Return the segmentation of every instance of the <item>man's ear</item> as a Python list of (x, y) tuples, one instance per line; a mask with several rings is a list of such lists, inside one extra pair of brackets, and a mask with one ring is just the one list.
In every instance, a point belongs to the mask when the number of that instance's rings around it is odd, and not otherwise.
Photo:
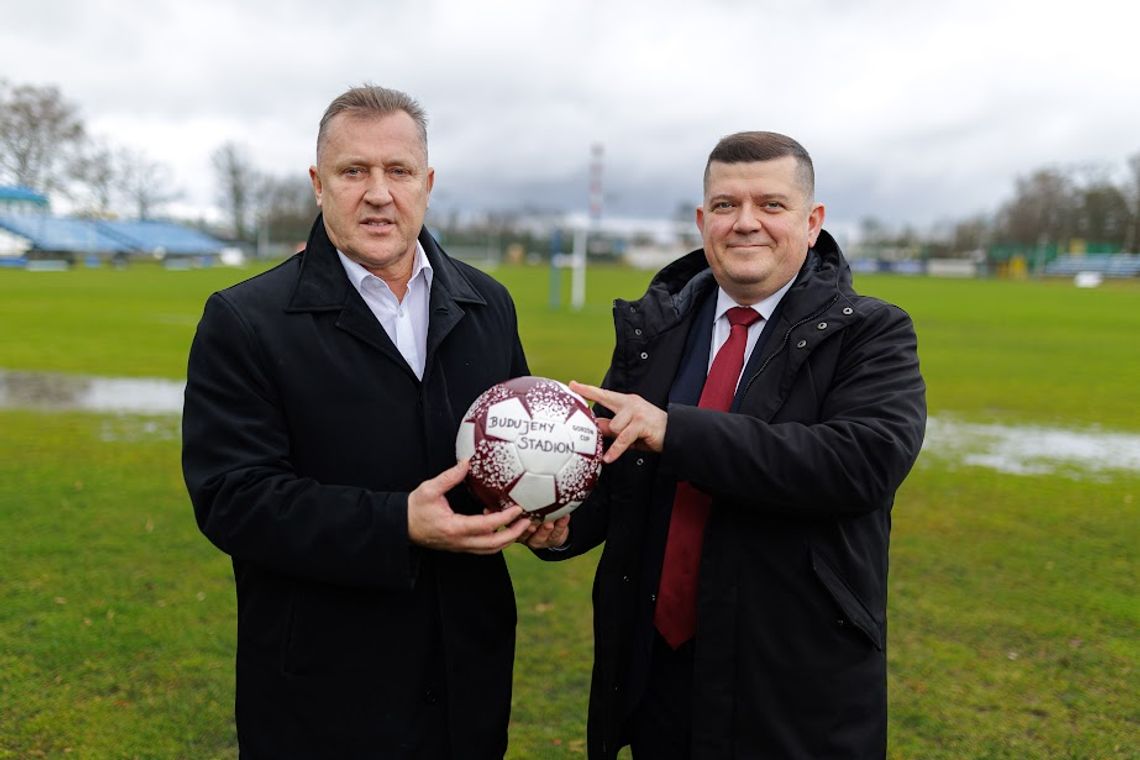
[(321, 200), (323, 187), (316, 166), (310, 166), (309, 170), (309, 174), (313, 189), (317, 206), (321, 208)]
[(808, 235), (809, 247), (814, 246), (821, 230), (825, 216), (825, 205), (816, 203), (809, 214), (808, 221)]

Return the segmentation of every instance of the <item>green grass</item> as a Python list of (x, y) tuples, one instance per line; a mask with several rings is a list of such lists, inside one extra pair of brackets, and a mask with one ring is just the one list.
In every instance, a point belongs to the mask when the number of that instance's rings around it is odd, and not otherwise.
[[(235, 611), (229, 562), (196, 531), (178, 469), (177, 419), (10, 410), (0, 412), (0, 758), (69, 757), (211, 758), (235, 756), (232, 716)], [(1140, 706), (1136, 548), (1140, 543), (1140, 475), (1019, 477), (924, 457), (900, 493), (894, 514), (890, 610), (891, 757), (898, 758), (1137, 758)], [(860, 288), (903, 305), (915, 317), (932, 413), (971, 420), (1140, 431), (1139, 376), (1140, 282), (1083, 291), (1064, 283), (931, 280), (875, 276), (860, 278)], [(137, 266), (131, 269), (40, 273), (0, 270), (0, 368), (125, 376), (183, 377), (186, 350), (206, 294), (251, 273), (224, 269), (176, 272)], [(507, 551), (519, 600), (519, 638), (510, 758), (582, 757), (591, 650), (589, 590), (595, 556), (548, 566), (516, 546)], [(649, 277), (642, 271), (592, 269), (587, 306), (580, 312), (550, 311), (545, 269), (505, 269), (497, 273), (517, 298), (525, 347), (534, 373), (565, 379), (599, 380), (612, 349), (611, 298), (640, 295)]]
[(928, 379), (930, 412), (937, 414), (951, 412), (967, 417), (1011, 423), (1030, 422), (1069, 425), (1099, 424), (1108, 429), (1140, 430), (1140, 403), (1136, 403), (1136, 387), (1140, 374), (1140, 282), (1110, 282), (1098, 289), (1076, 289), (1069, 280), (1044, 281), (962, 280), (870, 276), (856, 282), (866, 292), (902, 305), (915, 320), (924, 375)]

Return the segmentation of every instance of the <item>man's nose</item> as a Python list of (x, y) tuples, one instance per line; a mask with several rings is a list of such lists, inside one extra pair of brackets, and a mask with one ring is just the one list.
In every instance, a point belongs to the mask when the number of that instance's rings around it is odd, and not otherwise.
[(760, 230), (762, 226), (759, 216), (759, 210), (751, 204), (747, 203), (740, 205), (733, 221), (733, 230), (740, 233), (750, 233)]
[(387, 176), (382, 173), (375, 173), (369, 176), (367, 187), (364, 196), (364, 200), (371, 205), (378, 206), (387, 205), (392, 199)]

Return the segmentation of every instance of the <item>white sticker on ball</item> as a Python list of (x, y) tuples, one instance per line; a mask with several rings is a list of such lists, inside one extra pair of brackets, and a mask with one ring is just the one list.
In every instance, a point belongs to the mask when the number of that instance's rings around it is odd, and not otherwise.
[(533, 421), (529, 430), (518, 437), (515, 441), (517, 452), (525, 470), (535, 473), (553, 475), (559, 472), (575, 451), (574, 445), (569, 437), (569, 429), (560, 423)]
[(484, 431), (487, 436), (509, 441), (513, 441), (522, 433), (529, 429), (531, 418), (519, 398), (511, 398), (494, 404), (486, 411)]
[(582, 410), (576, 410), (565, 423), (571, 432), (571, 438), (576, 452), (581, 454), (594, 455), (596, 451), (598, 432), (595, 423)]

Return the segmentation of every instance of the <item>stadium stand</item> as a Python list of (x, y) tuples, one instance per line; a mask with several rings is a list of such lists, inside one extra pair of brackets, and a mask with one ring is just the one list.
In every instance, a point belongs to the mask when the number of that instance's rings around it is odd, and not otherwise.
[(1140, 254), (1115, 253), (1107, 254), (1064, 255), (1048, 263), (1045, 268), (1045, 274), (1052, 276), (1073, 276), (1079, 273), (1089, 272), (1112, 278), (1124, 278), (1140, 276)]
[(10, 237), (24, 241), (22, 257), (28, 260), (60, 259), (68, 261), (99, 259), (122, 261), (132, 256), (156, 259), (190, 258), (208, 261), (217, 258), (226, 246), (223, 242), (197, 230), (169, 222), (147, 221), (112, 221), (79, 219), (41, 214), (20, 214), (0, 213), (0, 229)]

